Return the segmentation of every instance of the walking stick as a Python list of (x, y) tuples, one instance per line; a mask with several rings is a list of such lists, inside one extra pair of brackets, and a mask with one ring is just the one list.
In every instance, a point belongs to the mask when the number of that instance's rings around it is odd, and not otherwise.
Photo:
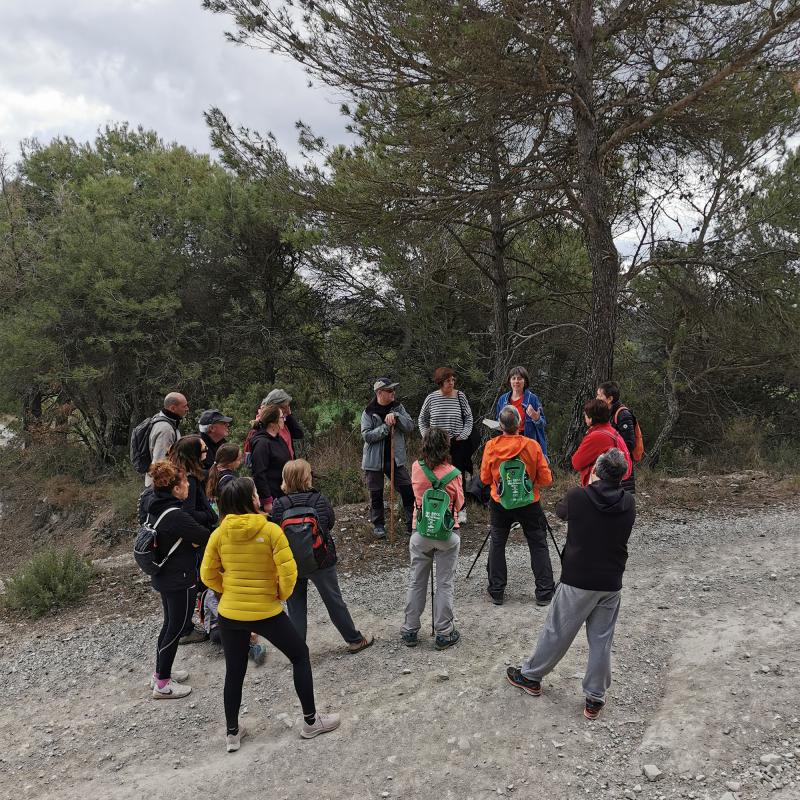
[(542, 517), (545, 523), (546, 528), (550, 536), (557, 553), (559, 555), (559, 559), (563, 562), (563, 551), (559, 549), (558, 545), (551, 527), (544, 512), (542, 512)]
[(394, 487), (395, 461), (394, 430), (394, 425), (389, 428), (390, 440), (390, 505), (389, 532), (390, 544), (394, 546), (395, 540), (395, 510)]
[(434, 565), (433, 554), (431, 557), (431, 636), (435, 636), (434, 606), (434, 571), (435, 563)]
[(467, 574), (465, 579), (469, 579), (470, 575), (486, 544), (491, 533), (491, 526), (484, 540)]

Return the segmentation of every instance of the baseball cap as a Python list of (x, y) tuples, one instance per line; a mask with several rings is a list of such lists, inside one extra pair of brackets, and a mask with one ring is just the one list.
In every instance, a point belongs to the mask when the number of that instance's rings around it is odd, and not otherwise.
[(198, 423), (200, 425), (209, 425), (222, 422), (223, 423), (232, 423), (232, 418), (226, 416), (216, 409), (211, 409), (203, 412)]
[(374, 382), (373, 386), (373, 390), (376, 392), (382, 389), (386, 390), (390, 390), (395, 388), (400, 384), (396, 382), (392, 382), (389, 378), (385, 377), (380, 377)]

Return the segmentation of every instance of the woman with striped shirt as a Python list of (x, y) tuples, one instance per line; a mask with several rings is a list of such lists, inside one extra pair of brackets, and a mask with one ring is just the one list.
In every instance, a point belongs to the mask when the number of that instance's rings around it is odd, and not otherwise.
[[(450, 438), (450, 452), (452, 465), (461, 471), (463, 481), (466, 472), (473, 474), (472, 455), (474, 451), (470, 443), (470, 435), (473, 429), (473, 415), (468, 401), (464, 393), (455, 389), (456, 379), (454, 371), (448, 367), (438, 367), (434, 374), (434, 381), (439, 388), (426, 397), (419, 415), (418, 425), (423, 438), (430, 428), (438, 428), (447, 432)], [(466, 524), (466, 510), (459, 511), (459, 524)]]

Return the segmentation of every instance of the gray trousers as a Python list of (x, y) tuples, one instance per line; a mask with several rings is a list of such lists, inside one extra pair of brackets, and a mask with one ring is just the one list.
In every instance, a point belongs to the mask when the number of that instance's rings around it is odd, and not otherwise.
[(538, 681), (554, 669), (570, 647), (581, 627), (585, 621), (589, 655), (583, 685), (583, 691), (587, 698), (602, 702), (606, 692), (611, 683), (611, 651), (615, 627), (620, 607), (621, 591), (609, 592), (586, 590), (561, 583), (557, 587), (542, 631), (533, 654), (522, 666), (521, 671), (526, 678)]
[(294, 590), (287, 602), (288, 617), (305, 642), (307, 631), (307, 589), (309, 580), (315, 585), (333, 623), (345, 641), (349, 644), (360, 642), (363, 635), (355, 626), (349, 611), (342, 597), (335, 565), (327, 568), (318, 570), (307, 577), (298, 577)]
[(446, 635), (451, 633), (454, 627), (453, 603), (454, 599), (454, 578), (460, 546), (460, 537), (454, 531), (449, 538), (443, 541), (426, 538), (415, 532), (410, 538), (409, 545), (411, 567), (404, 623), (401, 630), (405, 632), (418, 631), (421, 626), (421, 615), (425, 608), (428, 594), (431, 570), (435, 562), (435, 593), (433, 605), (434, 627), (436, 635)]

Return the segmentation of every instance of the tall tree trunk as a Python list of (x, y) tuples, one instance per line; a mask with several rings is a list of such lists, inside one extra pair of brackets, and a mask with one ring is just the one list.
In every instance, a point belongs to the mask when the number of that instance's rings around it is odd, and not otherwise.
[(594, 46), (593, 11), (594, 3), (590, 0), (576, 0), (574, 7), (573, 30), (575, 53), (575, 97), (572, 102), (579, 162), (578, 190), (584, 237), (592, 270), (592, 298), (587, 339), (580, 384), (574, 400), (573, 412), (559, 459), (564, 464), (579, 442), (583, 432), (582, 407), (586, 400), (594, 396), (598, 383), (612, 378), (614, 349), (617, 321), (617, 301), (620, 259), (614, 243), (608, 207), (608, 187), (600, 155), (593, 80), (594, 76), (593, 50)]
[(492, 398), (487, 397), (485, 405), (493, 401), (495, 391), (504, 384), (508, 367), (509, 349), (509, 301), (510, 285), (506, 268), (505, 253), (507, 245), (503, 216), (502, 201), (498, 199), (495, 203), (491, 212), (492, 238), (493, 307), (494, 355), (492, 370)]

